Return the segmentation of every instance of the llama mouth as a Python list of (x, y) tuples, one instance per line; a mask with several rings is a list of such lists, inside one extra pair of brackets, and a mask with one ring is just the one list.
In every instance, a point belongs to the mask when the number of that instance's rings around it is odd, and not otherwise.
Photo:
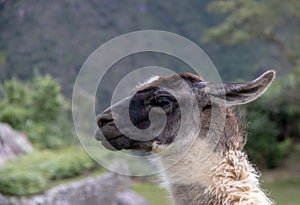
[(108, 141), (116, 139), (120, 137), (125, 136), (123, 134), (119, 132), (115, 132), (115, 130), (110, 128), (111, 129), (103, 128), (97, 128), (95, 132), (95, 135), (94, 136), (97, 141)]
[(112, 138), (108, 140), (101, 140), (101, 142), (102, 146), (111, 151), (116, 151), (124, 149), (126, 149), (129, 145), (128, 143), (124, 143), (126, 142), (125, 137), (126, 136), (121, 135), (120, 136)]
[(123, 135), (123, 134), (112, 132), (105, 132), (105, 130), (100, 130), (100, 128), (98, 128), (95, 133), (95, 138), (96, 140), (101, 142), (102, 146), (109, 150), (113, 151), (117, 151), (123, 149), (129, 148), (130, 143), (130, 139)]
[(111, 151), (118, 151), (123, 149), (130, 150), (139, 150), (148, 152), (151, 151), (153, 142), (157, 139), (156, 138), (151, 140), (145, 141), (140, 141), (131, 139), (122, 134), (117, 135), (113, 136), (108, 136), (101, 132), (100, 129), (97, 129), (95, 135), (95, 139), (98, 141), (100, 141), (102, 146), (107, 149)]

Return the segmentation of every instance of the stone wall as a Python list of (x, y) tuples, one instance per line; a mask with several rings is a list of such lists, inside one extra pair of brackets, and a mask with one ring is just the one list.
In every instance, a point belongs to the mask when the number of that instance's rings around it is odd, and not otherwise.
[(117, 175), (112, 173), (109, 173), (104, 175), (95, 177), (89, 177), (83, 180), (69, 183), (67, 184), (58, 186), (51, 189), (42, 194), (31, 197), (24, 197), (20, 198), (12, 197), (6, 197), (0, 194), (0, 205), (150, 205), (143, 198), (134, 192), (130, 190), (130, 181), (129, 177)]

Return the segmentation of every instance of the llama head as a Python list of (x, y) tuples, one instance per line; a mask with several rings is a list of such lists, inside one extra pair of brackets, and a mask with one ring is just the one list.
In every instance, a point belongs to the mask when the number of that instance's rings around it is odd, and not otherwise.
[[(228, 107), (247, 103), (252, 101), (259, 97), (269, 87), (275, 76), (275, 71), (268, 71), (258, 78), (252, 81), (244, 83), (221, 83), (204, 81), (201, 77), (188, 73), (177, 75), (158, 76), (139, 86), (134, 90), (133, 95), (126, 98), (113, 105), (97, 116), (97, 121), (99, 128), (96, 133), (96, 139), (100, 141), (105, 148), (112, 150), (131, 149), (136, 150), (153, 151), (154, 144), (163, 147), (167, 147), (176, 141), (182, 140), (186, 137), (178, 134), (178, 130), (182, 121), (186, 122), (186, 129), (190, 129), (188, 124), (193, 120), (186, 119), (182, 119), (183, 114), (182, 111), (184, 106), (197, 108), (194, 114), (200, 117), (200, 123), (197, 128), (200, 134), (205, 134), (206, 126), (211, 115), (212, 106), (222, 107), (228, 110)], [(226, 118), (226, 126), (231, 123), (237, 123)], [(118, 127), (116, 122), (123, 122), (123, 128)], [(147, 135), (146, 130), (149, 130), (150, 126), (153, 134)], [(129, 136), (134, 135), (137, 130), (141, 131), (134, 137)], [(196, 104), (191, 100), (190, 96), (194, 97)], [(169, 92), (176, 87), (176, 92)], [(126, 128), (126, 122), (128, 126), (133, 125), (131, 128)], [(156, 117), (151, 118), (154, 112)]]

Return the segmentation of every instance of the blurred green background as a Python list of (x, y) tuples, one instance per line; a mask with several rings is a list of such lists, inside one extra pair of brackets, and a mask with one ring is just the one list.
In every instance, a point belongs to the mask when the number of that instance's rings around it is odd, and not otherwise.
[[(94, 1), (64, 0), (41, 1), (37, 0), (0, 0), (0, 121), (10, 124), (13, 128), (25, 133), (36, 148), (34, 152), (6, 164), (0, 170), (0, 193), (17, 196), (38, 193), (68, 178), (76, 177), (101, 169), (78, 147), (79, 143), (74, 134), (71, 116), (71, 95), (76, 76), (87, 57), (103, 43), (119, 35), (133, 31), (147, 29), (170, 31), (183, 36), (197, 43), (211, 57), (224, 81), (236, 81), (251, 80), (270, 68), (277, 70), (278, 77), (265, 95), (256, 101), (243, 108), (241, 112), (247, 113), (246, 120), (248, 135), (248, 142), (246, 147), (250, 160), (257, 165), (262, 174), (264, 186), (279, 204), (295, 205), (300, 203), (300, 46), (300, 1), (294, 0), (287, 1), (273, 0), (231, 0), (223, 1), (213, 0), (195, 1), (189, 0), (185, 1), (107, 0)], [(96, 109), (101, 110), (110, 103), (112, 90), (119, 79), (134, 68), (150, 65), (159, 65), (179, 72), (186, 69), (183, 63), (167, 56), (150, 53), (130, 56), (113, 67), (104, 83), (104, 90), (97, 97), (104, 104)], [(167, 194), (151, 182), (136, 182), (133, 189), (142, 194), (153, 204), (167, 204)], [(46, 158), (50, 163), (42, 163)], [(71, 158), (75, 154), (79, 157)]]

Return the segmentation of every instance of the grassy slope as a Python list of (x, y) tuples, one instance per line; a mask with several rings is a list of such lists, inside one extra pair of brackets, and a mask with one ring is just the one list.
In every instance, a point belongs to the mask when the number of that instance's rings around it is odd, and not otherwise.
[(293, 180), (289, 179), (291, 180), (278, 180), (274, 182), (264, 184), (264, 188), (269, 191), (271, 198), (275, 201), (277, 205), (299, 205), (300, 203), (300, 181), (298, 180)]
[[(270, 196), (276, 203), (276, 205), (299, 205), (300, 203), (300, 181), (298, 180), (276, 180), (278, 181), (264, 184), (264, 188), (269, 191), (270, 195)], [(168, 196), (166, 191), (158, 187), (157, 185), (148, 183), (136, 183), (133, 185), (133, 189), (137, 192), (143, 196), (153, 205), (170, 205), (170, 203), (168, 199)]]
[(166, 191), (158, 186), (159, 185), (148, 183), (140, 183), (138, 182), (133, 184), (133, 190), (140, 194), (141, 195), (148, 201), (149, 201), (151, 205), (169, 205), (171, 204), (169, 198), (168, 200), (168, 195)]

